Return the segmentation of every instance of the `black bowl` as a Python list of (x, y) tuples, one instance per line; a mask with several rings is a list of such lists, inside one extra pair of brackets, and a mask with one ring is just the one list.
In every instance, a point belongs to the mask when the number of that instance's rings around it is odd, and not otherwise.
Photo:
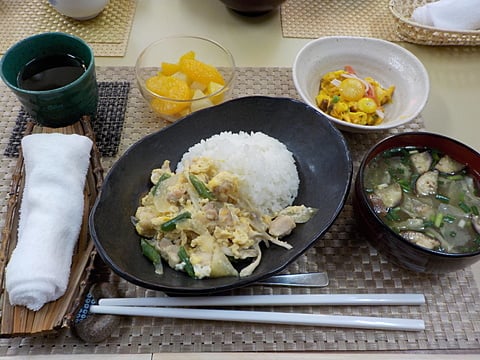
[[(209, 294), (247, 285), (281, 271), (310, 247), (327, 231), (342, 209), (349, 191), (352, 175), (352, 162), (344, 137), (325, 117), (305, 104), (291, 99), (263, 97), (247, 97), (234, 100), (194, 113), (162, 130), (147, 136), (129, 148), (114, 165), (106, 177), (100, 194), (90, 214), (89, 225), (94, 242), (101, 257), (118, 275), (135, 284), (143, 287), (175, 294)], [(273, 245), (263, 253), (262, 261), (252, 275), (244, 278), (229, 277), (197, 280), (164, 266), (165, 272), (161, 276), (154, 273), (151, 263), (142, 255), (139, 244), (140, 238), (130, 220), (139, 204), (140, 197), (148, 191), (151, 168), (160, 167), (164, 159), (170, 159), (173, 169), (190, 146), (223, 131), (260, 131), (283, 142), (294, 155), (300, 178), (299, 192), (295, 203), (319, 208), (318, 213), (305, 224), (299, 226), (285, 239), (294, 246), (290, 251)]]
[(422, 273), (446, 273), (464, 268), (480, 260), (480, 251), (462, 254), (444, 253), (424, 248), (406, 240), (388, 227), (381, 219), (373, 209), (364, 189), (365, 168), (375, 156), (389, 149), (408, 146), (426, 147), (436, 149), (467, 165), (470, 173), (480, 184), (480, 154), (471, 148), (455, 140), (442, 135), (425, 132), (408, 132), (391, 136), (381, 141), (369, 150), (361, 162), (356, 178), (354, 188), (353, 204), (359, 227), (364, 233), (368, 242), (390, 261), (399, 266), (412, 271)]
[(220, 0), (226, 7), (234, 11), (243, 15), (250, 16), (259, 16), (267, 13), (279, 7), (285, 0)]

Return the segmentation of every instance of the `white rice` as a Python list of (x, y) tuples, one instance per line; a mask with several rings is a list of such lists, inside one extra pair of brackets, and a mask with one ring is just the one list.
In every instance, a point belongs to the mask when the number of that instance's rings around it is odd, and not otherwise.
[(177, 166), (177, 171), (179, 171), (194, 158), (202, 156), (212, 159), (220, 170), (228, 171), (237, 175), (240, 179), (239, 186), (241, 194), (249, 199), (251, 203), (265, 213), (271, 213), (276, 212), (292, 204), (298, 193), (299, 178), (293, 155), (283, 143), (261, 132), (250, 133), (242, 132), (237, 133), (227, 132), (222, 132), (200, 142), (188, 149)]

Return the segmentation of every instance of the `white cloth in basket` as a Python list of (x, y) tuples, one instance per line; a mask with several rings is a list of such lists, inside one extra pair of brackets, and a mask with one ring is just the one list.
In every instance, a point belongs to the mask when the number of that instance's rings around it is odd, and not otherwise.
[(434, 27), (439, 29), (459, 31), (466, 30), (475, 30), (480, 29), (480, 0), (440, 0), (438, 1), (429, 3), (415, 9), (412, 14), (412, 20), (420, 24)]
[(34, 134), (26, 136), (21, 140), (25, 166), (25, 185), (21, 202), (17, 244), (6, 268), (6, 287), (11, 305), (23, 305), (32, 310), (37, 311), (46, 303), (57, 299), (63, 295), (67, 289), (73, 252), (78, 238), (83, 218), (84, 202), (84, 186), (89, 164), (92, 141), (83, 135), (54, 133), (50, 134)]

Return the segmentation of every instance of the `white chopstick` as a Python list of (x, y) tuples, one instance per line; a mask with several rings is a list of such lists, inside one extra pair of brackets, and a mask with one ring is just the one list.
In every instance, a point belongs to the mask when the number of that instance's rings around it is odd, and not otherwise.
[(280, 305), (289, 306), (312, 305), (365, 305), (369, 306), (390, 305), (421, 305), (425, 303), (425, 298), (423, 294), (294, 294), (290, 295), (250, 295), (228, 296), (205, 296), (183, 297), (153, 297), (131, 298), (104, 298), (99, 300), (99, 305), (122, 306), (173, 306), (177, 307), (186, 306), (202, 306), (206, 307), (217, 306), (259, 306)]
[(330, 315), (298, 313), (272, 312), (249, 311), (227, 310), (196, 309), (165, 307), (145, 307), (123, 306), (90, 305), (90, 312), (96, 314), (105, 314), (154, 317), (175, 318), (205, 320), (248, 322), (278, 324), (301, 325), (309, 325), (329, 327), (357, 328), (368, 329), (391, 330), (420, 331), (425, 329), (425, 324), (423, 320), (394, 318)]

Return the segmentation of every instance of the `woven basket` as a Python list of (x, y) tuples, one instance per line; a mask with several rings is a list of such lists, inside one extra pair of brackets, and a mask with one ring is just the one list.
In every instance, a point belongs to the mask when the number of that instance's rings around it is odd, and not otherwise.
[(456, 31), (440, 30), (430, 26), (427, 26), (416, 23), (411, 20), (411, 15), (416, 8), (438, 0), (390, 0), (389, 8), (394, 16), (397, 24), (397, 32), (401, 40), (412, 43), (430, 45), (441, 45), (476, 46), (480, 45), (480, 30), (468, 31)]

